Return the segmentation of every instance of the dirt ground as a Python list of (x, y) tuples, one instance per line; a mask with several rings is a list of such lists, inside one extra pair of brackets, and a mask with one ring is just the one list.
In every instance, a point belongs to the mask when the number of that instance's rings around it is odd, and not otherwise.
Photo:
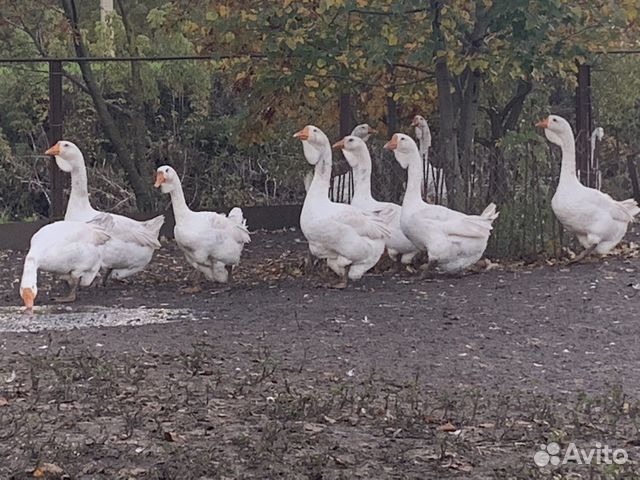
[[(43, 274), (35, 315), (19, 314), (18, 286), (24, 252), (0, 252), (0, 478), (145, 479), (411, 479), (640, 478), (640, 383), (639, 260), (635, 251), (582, 264), (504, 265), (483, 273), (423, 280), (411, 272), (372, 274), (342, 292), (322, 287), (331, 277), (323, 271), (307, 277), (301, 270), (307, 247), (298, 231), (255, 234), (230, 287), (204, 285), (202, 293), (183, 294), (189, 271), (176, 247), (168, 241), (147, 270), (130, 281), (82, 291), (77, 303), (68, 308), (52, 306), (47, 298), (63, 288)], [(627, 450), (629, 461), (623, 465), (568, 465), (538, 468), (532, 460), (541, 445), (553, 441), (588, 448), (599, 444)], [(163, 311), (161, 323), (154, 323), (156, 311)], [(74, 313), (75, 323), (64, 323)]]

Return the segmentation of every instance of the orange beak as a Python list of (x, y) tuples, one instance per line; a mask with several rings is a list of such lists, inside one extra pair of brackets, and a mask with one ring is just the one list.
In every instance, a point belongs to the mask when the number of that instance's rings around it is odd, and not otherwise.
[(394, 134), (391, 139), (391, 140), (386, 143), (383, 147), (384, 149), (391, 150), (395, 150), (398, 146), (398, 138), (396, 134)]
[(155, 178), (155, 180), (154, 187), (157, 188), (159, 187), (166, 182), (166, 178), (163, 172), (157, 172)]
[(21, 296), (23, 300), (25, 308), (25, 310), (31, 312), (33, 309), (34, 302), (35, 298), (35, 294), (31, 288), (25, 288), (21, 290)]
[(297, 138), (302, 141), (308, 140), (308, 139), (310, 135), (309, 128), (305, 126), (303, 129), (297, 132), (292, 137)]
[(548, 128), (549, 124), (549, 119), (548, 117), (543, 120), (540, 121), (535, 124), (536, 127), (545, 129)]
[(47, 150), (46, 150), (45, 154), (48, 155), (52, 156), (59, 155), (60, 151), (60, 146), (58, 141), (56, 144), (51, 147)]
[(345, 143), (344, 138), (334, 144), (332, 147), (332, 148), (337, 149), (344, 149), (345, 147)]
[(417, 116), (415, 116), (412, 121), (411, 126), (415, 127), (419, 125), (419, 122)]
[(368, 132), (368, 134), (374, 134), (378, 133), (377, 130), (371, 127), (369, 127)]

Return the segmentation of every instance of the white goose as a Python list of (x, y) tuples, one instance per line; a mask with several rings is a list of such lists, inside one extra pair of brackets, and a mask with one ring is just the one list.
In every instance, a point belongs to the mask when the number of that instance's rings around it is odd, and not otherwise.
[(103, 246), (110, 238), (108, 231), (113, 228), (113, 221), (106, 216), (89, 223), (74, 221), (59, 221), (45, 226), (36, 232), (31, 239), (29, 251), (25, 259), (20, 287), (20, 293), (27, 311), (31, 311), (38, 292), (37, 283), (38, 270), (43, 270), (61, 275), (68, 283), (71, 290), (67, 296), (55, 299), (58, 302), (70, 302), (75, 300), (78, 286), (89, 286), (95, 278), (102, 264)]
[(447, 194), (445, 178), (443, 169), (434, 167), (429, 161), (429, 150), (432, 144), (432, 137), (428, 123), (424, 117), (420, 115), (415, 115), (411, 125), (415, 127), (415, 135), (419, 143), (419, 151), (422, 158), (423, 166), (423, 176), (427, 182), (426, 191), (426, 197), (431, 203), (442, 204), (447, 204)]
[(83, 155), (79, 148), (72, 142), (61, 140), (45, 152), (45, 154), (55, 156), (58, 167), (71, 175), (71, 191), (64, 220), (70, 220), (86, 222), (103, 215), (110, 216), (114, 224), (109, 242), (105, 245), (103, 255), (103, 266), (106, 270), (104, 281), (111, 277), (117, 279), (123, 279), (144, 269), (152, 258), (154, 250), (160, 247), (158, 236), (165, 217), (161, 215), (147, 221), (137, 221), (130, 218), (114, 214), (99, 212), (91, 206), (88, 195), (86, 168)]
[(351, 135), (357, 137), (361, 139), (366, 143), (370, 139), (371, 135), (377, 133), (377, 130), (371, 127), (367, 123), (363, 123), (358, 125), (352, 130)]
[(353, 135), (345, 137), (340, 141), (333, 145), (334, 148), (340, 148), (353, 171), (354, 185), (354, 193), (350, 204), (369, 212), (385, 210), (392, 213), (387, 217), (387, 226), (390, 231), (390, 235), (385, 241), (389, 257), (395, 261), (399, 259), (403, 265), (409, 265), (419, 250), (403, 233), (400, 225), (401, 207), (393, 203), (376, 201), (371, 195), (371, 175), (372, 167), (371, 156), (364, 140)]
[[(342, 192), (339, 191), (339, 185), (349, 185), (350, 181), (349, 171), (339, 176), (334, 177), (332, 186), (334, 191), (330, 190), (329, 194), (330, 198), (336, 199), (340, 197)], [(366, 123), (357, 125), (352, 131), (351, 135), (361, 138), (365, 142), (367, 142), (373, 134), (377, 133), (377, 131)], [(305, 188), (307, 192), (313, 177), (313, 171), (309, 171), (304, 177), (303, 181)]]
[(407, 135), (396, 133), (384, 147), (394, 152), (396, 159), (403, 169), (408, 169), (408, 179), (401, 212), (401, 227), (404, 234), (421, 250), (428, 252), (429, 267), (436, 266), (448, 273), (458, 272), (477, 262), (485, 251), (492, 227), (492, 223), (498, 216), (495, 204), (491, 203), (481, 215), (467, 215), (445, 207), (424, 202), (421, 195), (422, 170), (420, 153), (415, 142)]
[(538, 127), (543, 128), (546, 136), (549, 141), (561, 147), (562, 153), (562, 162), (558, 187), (552, 199), (552, 209), (561, 224), (568, 230), (575, 233), (580, 243), (585, 249), (572, 261), (577, 262), (593, 252), (600, 254), (607, 254), (621, 241), (627, 230), (628, 225), (640, 211), (637, 202), (633, 199), (617, 201), (598, 190), (582, 185), (576, 174), (575, 141), (571, 126), (564, 118), (555, 115), (551, 115), (545, 119), (537, 123)]
[(306, 195), (300, 218), (301, 229), (308, 242), (311, 253), (316, 257), (326, 259), (328, 265), (341, 279), (335, 288), (346, 288), (348, 279), (358, 280), (377, 263), (385, 249), (385, 238), (390, 234), (383, 214), (367, 212), (351, 205), (332, 202), (327, 195), (331, 175), (332, 159), (331, 145), (326, 135), (317, 127), (309, 125), (293, 135), (302, 141), (305, 158), (314, 168), (314, 175)]
[(162, 193), (170, 193), (175, 220), (174, 236), (177, 244), (184, 253), (187, 260), (195, 269), (203, 273), (208, 280), (225, 283), (229, 280), (233, 267), (239, 264), (244, 244), (250, 242), (250, 237), (241, 208), (236, 207), (231, 210), (228, 216), (214, 212), (202, 211), (196, 212), (191, 210), (186, 203), (180, 179), (173, 168), (165, 165), (157, 169), (154, 186), (161, 188)]

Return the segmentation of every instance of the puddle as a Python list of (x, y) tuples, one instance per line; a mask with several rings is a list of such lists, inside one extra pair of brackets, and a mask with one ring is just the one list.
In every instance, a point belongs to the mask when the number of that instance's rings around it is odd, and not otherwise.
[(114, 308), (87, 306), (74, 306), (44, 305), (35, 307), (33, 313), (29, 314), (23, 313), (23, 308), (14, 306), (8, 307), (0, 307), (0, 331), (9, 332), (36, 332), (42, 330), (70, 330), (76, 328), (84, 328), (104, 326), (133, 326), (195, 320), (201, 318), (192, 311), (187, 309), (153, 308)]

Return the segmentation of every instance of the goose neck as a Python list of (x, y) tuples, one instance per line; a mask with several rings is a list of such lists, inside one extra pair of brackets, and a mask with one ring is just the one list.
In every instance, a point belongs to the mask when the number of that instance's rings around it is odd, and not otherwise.
[(408, 163), (407, 174), (407, 183), (403, 203), (416, 203), (422, 201), (421, 187), (422, 179), (422, 172), (419, 160), (419, 156), (414, 156), (417, 158), (411, 158)]
[(566, 137), (562, 138), (562, 142), (560, 144), (562, 155), (562, 159), (560, 177), (560, 181), (564, 182), (577, 180), (576, 168), (575, 144), (571, 135), (571, 138)]
[(169, 191), (175, 220), (177, 222), (185, 218), (191, 211), (188, 206), (185, 198), (183, 189), (179, 180), (176, 180), (177, 184), (170, 192)]
[(67, 210), (67, 215), (83, 212), (93, 209), (92, 208), (89, 201), (87, 175), (86, 167), (83, 162), (71, 171), (71, 190)]

